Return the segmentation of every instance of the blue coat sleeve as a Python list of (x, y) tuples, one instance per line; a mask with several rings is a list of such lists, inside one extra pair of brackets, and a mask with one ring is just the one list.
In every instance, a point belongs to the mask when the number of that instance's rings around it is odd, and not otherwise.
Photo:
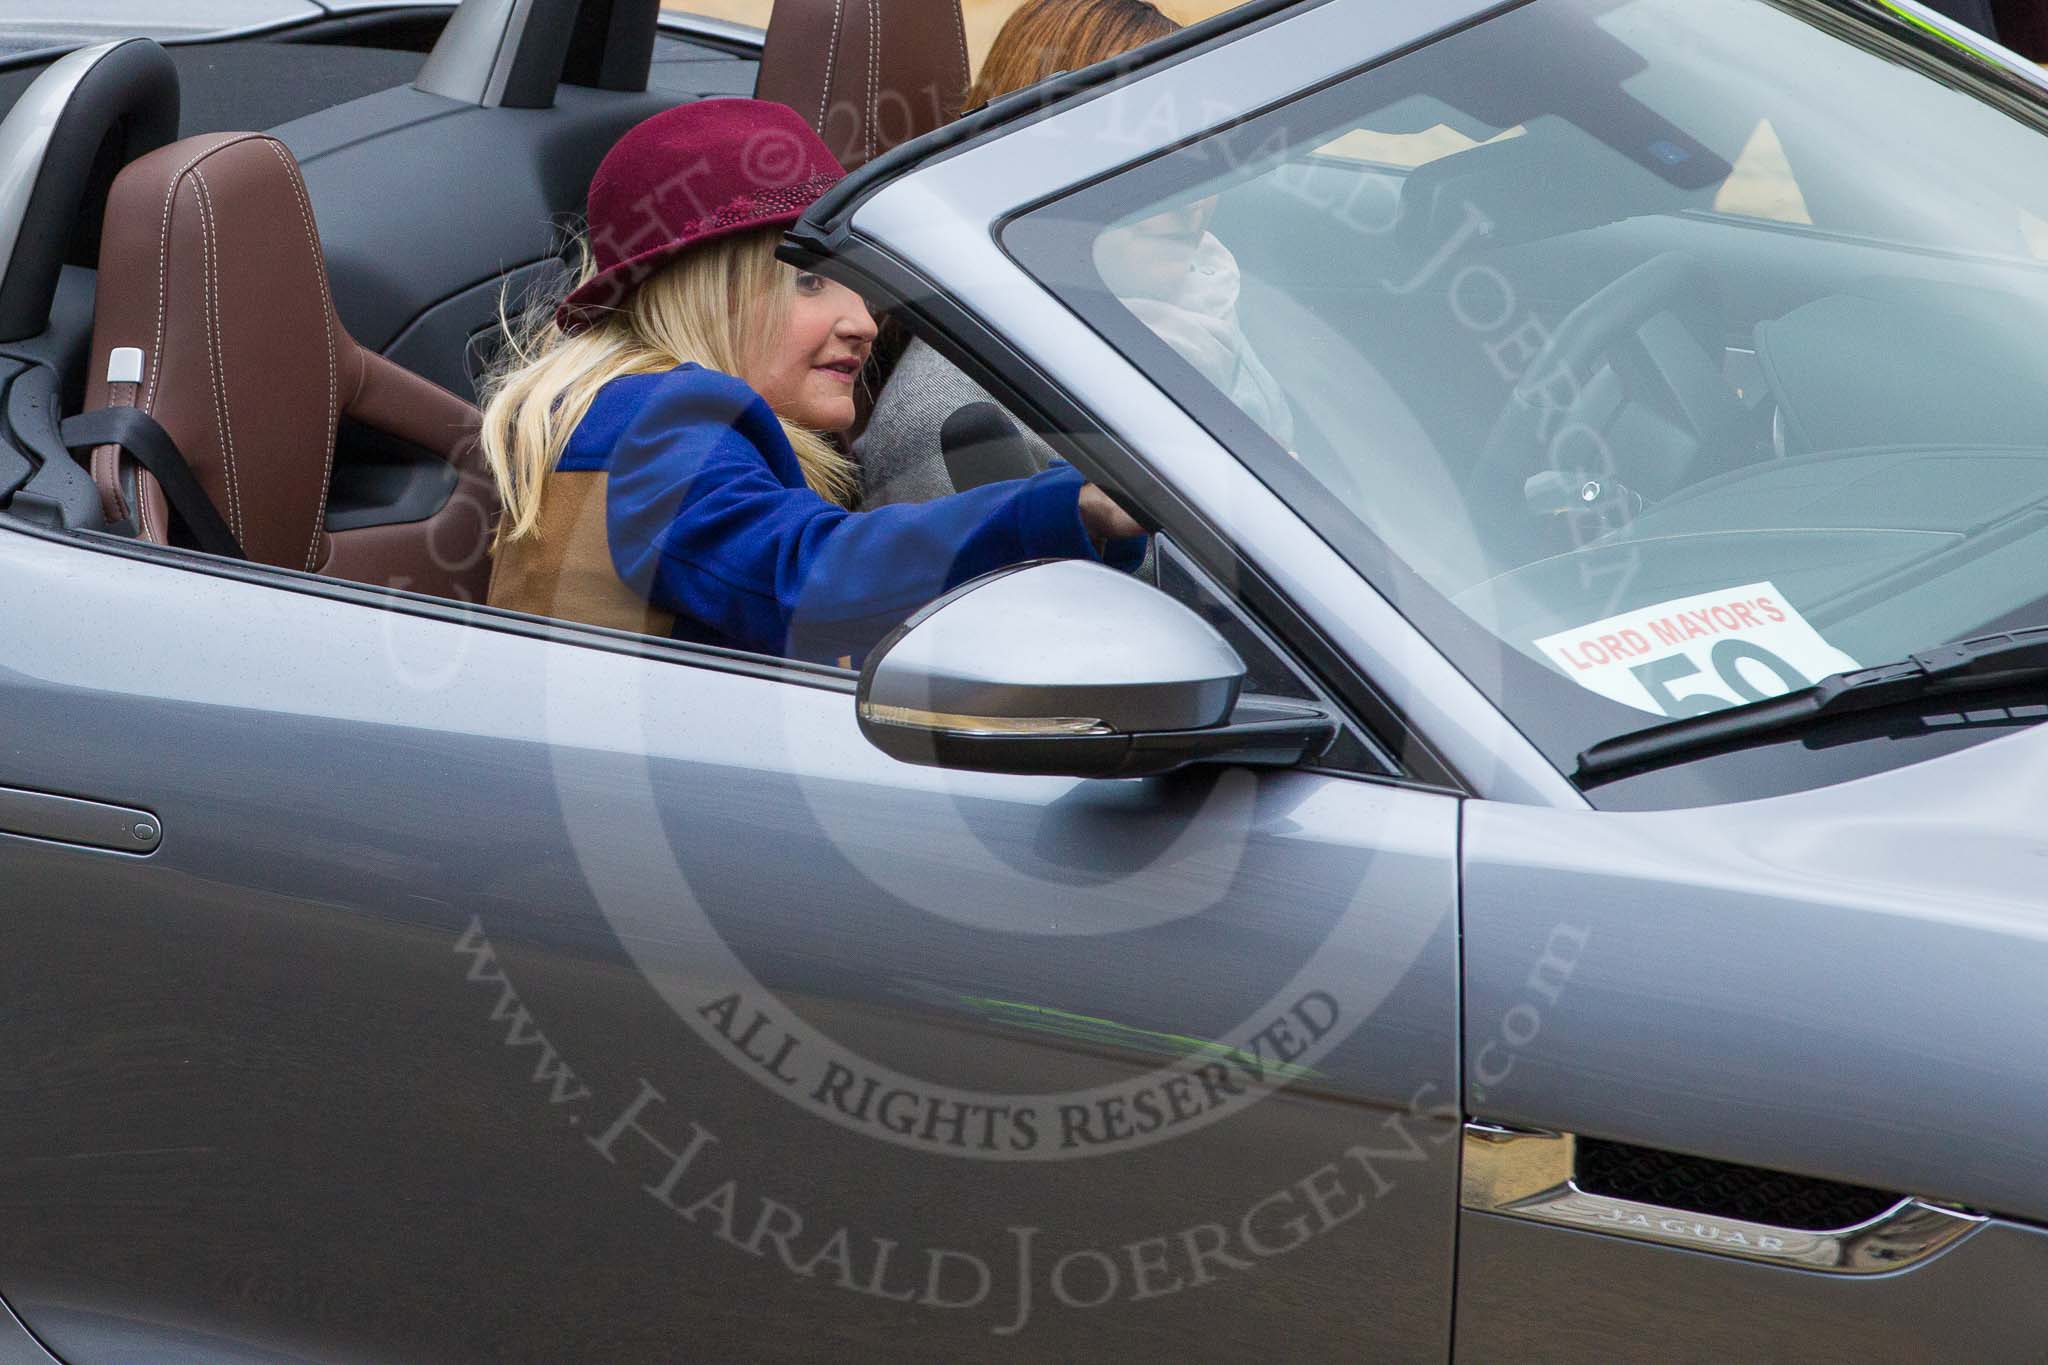
[[(607, 489), (607, 526), (613, 562), (623, 582), (649, 600), (740, 648), (824, 660), (863, 653), (909, 613), (964, 581), (1005, 565), (1038, 557), (1097, 557), (1077, 513), (1081, 474), (1069, 465), (921, 504), (898, 504), (856, 514), (809, 490), (773, 412), (743, 381), (713, 372), (687, 369), (654, 386), (614, 446)], [(1112, 543), (1110, 561), (1129, 569), (1143, 556), (1143, 540)]]

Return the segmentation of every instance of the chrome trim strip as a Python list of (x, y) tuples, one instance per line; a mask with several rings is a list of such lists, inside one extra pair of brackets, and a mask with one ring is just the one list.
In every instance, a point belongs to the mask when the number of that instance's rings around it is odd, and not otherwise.
[(112, 51), (135, 39), (124, 38), (74, 50), (51, 64), (26, 89), (0, 124), (0, 281), (12, 265), (26, 211), (32, 197), (56, 124), (85, 76)]
[(1701, 1252), (1840, 1275), (1881, 1274), (1908, 1268), (1929, 1260), (1978, 1229), (1988, 1218), (1909, 1197), (1866, 1222), (1830, 1230), (1793, 1229), (1648, 1204), (1580, 1190), (1575, 1181), (1575, 1139), (1572, 1134), (1513, 1129), (1476, 1122), (1466, 1124), (1461, 1181), (1462, 1208)]
[(966, 735), (1067, 735), (1106, 736), (1115, 732), (1098, 717), (1009, 717), (950, 713), (863, 701), (859, 708), (860, 716), (868, 721), (920, 730)]

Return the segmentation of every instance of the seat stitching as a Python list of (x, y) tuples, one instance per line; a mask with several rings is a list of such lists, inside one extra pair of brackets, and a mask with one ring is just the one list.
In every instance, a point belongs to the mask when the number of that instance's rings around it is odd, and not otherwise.
[(258, 135), (249, 134), (209, 146), (196, 153), (171, 177), (166, 193), (160, 230), (157, 321), (154, 345), (145, 363), (150, 369), (146, 388), (139, 406), (144, 412), (153, 415), (152, 404), (162, 367), (160, 359), (167, 315), (167, 275), (172, 211), (178, 187), (187, 173), (207, 156)]
[[(145, 487), (141, 482), (142, 472), (138, 471), (136, 494), (137, 513), (143, 540), (155, 540), (155, 529), (150, 511), (150, 502)], [(117, 491), (119, 486), (118, 473), (118, 457), (116, 463), (116, 483)], [(158, 543), (168, 543), (168, 534)]]
[(827, 131), (826, 114), (836, 69), (837, 47), (845, 0), (834, 0), (833, 24), (827, 51), (827, 64), (822, 85), (817, 126), (820, 135), (825, 136)]
[(872, 159), (875, 154), (875, 130), (878, 119), (879, 84), (879, 48), (880, 8), (878, 0), (868, 0), (869, 30), (868, 104), (864, 127), (866, 159)]
[[(964, 24), (963, 7), (959, 0), (948, 0), (955, 23), (956, 43), (960, 61), (960, 72), (967, 80), (972, 78), (971, 63), (964, 34)], [(964, 99), (965, 93), (964, 88), (958, 97)]]
[(241, 512), (238, 464), (234, 448), (232, 418), (227, 399), (221, 332), (216, 230), (209, 189), (202, 173), (195, 167), (191, 173), (197, 191), (202, 230), (202, 258), (206, 323), (212, 392), (217, 428), (221, 435), (227, 467), (230, 518), (237, 538), (246, 544), (246, 531)]
[(317, 511), (305, 567), (309, 572), (314, 570), (324, 523), (325, 509), (329, 494), (338, 423), (338, 375), (336, 370), (335, 317), (325, 265), (307, 194), (297, 165), (275, 140), (266, 138), (265, 143), (285, 167), (299, 205), (323, 306), (323, 332), (327, 347), (328, 373), (328, 418), (326, 436), (327, 443)]
[[(158, 265), (158, 297), (154, 343), (145, 360), (147, 380), (137, 403), (138, 410), (153, 416), (154, 396), (163, 370), (162, 359), (163, 341), (167, 324), (168, 296), (167, 283), (172, 214), (177, 191), (185, 176), (202, 160), (216, 152), (258, 135), (246, 134), (207, 145), (193, 155), (170, 179), (167, 186), (160, 230)], [(138, 471), (137, 497), (139, 521), (145, 540), (161, 534), (163, 543), (168, 543), (168, 534), (155, 526), (144, 481), (150, 478), (145, 471)]]

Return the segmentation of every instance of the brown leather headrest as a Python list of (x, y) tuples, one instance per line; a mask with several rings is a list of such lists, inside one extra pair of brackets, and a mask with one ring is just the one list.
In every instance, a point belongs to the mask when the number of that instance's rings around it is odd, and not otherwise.
[[(316, 568), (347, 352), (328, 297), (324, 260), (297, 165), (280, 143), (258, 134), (215, 134), (174, 143), (131, 163), (114, 181), (103, 231), (87, 410), (126, 399), (166, 428), (251, 560), (297, 568)], [(112, 373), (108, 369), (115, 350), (140, 350)], [(145, 524), (163, 514), (146, 496), (140, 514)]]
[[(455, 460), (471, 442), (477, 417), (472, 406), (356, 344), (337, 319), (312, 208), (295, 159), (277, 139), (257, 133), (219, 133), (174, 142), (129, 164), (114, 181), (103, 227), (87, 410), (118, 404), (135, 405), (165, 427), (251, 561), (315, 571), (328, 559), (325, 513), (339, 422), (345, 414)], [(169, 522), (160, 492), (148, 475), (126, 467), (117, 450), (102, 447), (91, 460), (110, 519), (135, 514), (143, 537), (163, 542)]]
[(808, 120), (849, 171), (892, 147), (945, 124), (955, 115), (970, 83), (970, 68), (959, 0), (775, 0), (759, 69), (755, 96), (791, 105)]

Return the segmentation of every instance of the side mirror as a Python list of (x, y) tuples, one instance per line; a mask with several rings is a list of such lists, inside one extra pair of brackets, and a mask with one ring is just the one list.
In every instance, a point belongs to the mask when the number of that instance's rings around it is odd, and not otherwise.
[(1288, 767), (1323, 751), (1336, 735), (1333, 718), (1316, 707), (1276, 699), (1240, 697), (1246, 668), (1226, 640), (1193, 612), (1141, 581), (1091, 561), (1057, 560), (1030, 563), (979, 577), (927, 606), (886, 637), (867, 658), (855, 700), (861, 731), (878, 749), (904, 762), (985, 772), (1106, 778), (1145, 776), (1207, 761)]

